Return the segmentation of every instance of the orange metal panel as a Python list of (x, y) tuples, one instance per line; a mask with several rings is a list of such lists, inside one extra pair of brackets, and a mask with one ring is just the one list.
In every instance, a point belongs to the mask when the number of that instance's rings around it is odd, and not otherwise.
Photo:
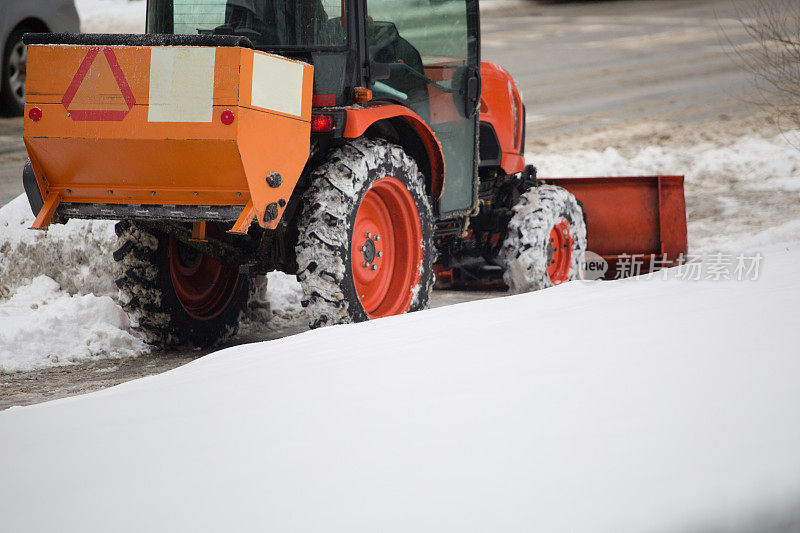
[(46, 230), (52, 219), (60, 202), (59, 193), (50, 193), (44, 200), (43, 206), (37, 215), (30, 229), (37, 229)]
[(445, 172), (445, 164), (442, 149), (434, 133), (421, 117), (409, 108), (399, 105), (393, 104), (389, 105), (379, 105), (357, 109), (347, 109), (346, 123), (343, 136), (347, 138), (358, 138), (373, 124), (377, 121), (399, 117), (406, 120), (409, 124), (418, 134), (429, 155), (433, 174), (431, 188), (432, 194), (436, 199), (440, 196), (443, 189)]
[[(253, 109), (263, 109), (252, 104), (253, 68), (253, 56), (257, 54), (265, 56), (269, 55), (262, 52), (258, 52), (250, 49), (241, 49), (242, 56), (240, 77), (241, 76), (239, 101), (240, 105), (249, 107)], [(292, 118), (298, 118), (303, 121), (310, 121), (312, 106), (311, 97), (302, 99), (302, 110), (299, 117), (293, 115), (272, 110), (269, 112), (277, 115)], [(313, 94), (313, 76), (305, 75), (303, 82), (303, 96)], [(304, 65), (308, 69), (312, 69), (311, 65)]]
[(229, 233), (246, 234), (252, 222), (256, 215), (252, 201), (249, 201), (243, 209), (239, 217), (229, 232)]
[[(34, 67), (27, 70), (26, 102), (31, 104), (50, 103), (60, 103), (67, 89), (77, 73), (83, 61), (91, 49), (111, 49), (130, 88), (137, 104), (145, 105), (149, 104), (150, 62), (150, 47), (120, 46), (96, 47), (89, 46), (33, 45), (28, 48), (28, 65)], [(236, 105), (239, 91), (238, 83), (241, 49), (230, 47), (216, 48), (214, 90), (214, 99), (216, 105)], [(104, 54), (98, 54), (86, 77), (101, 77), (110, 67)], [(113, 99), (118, 97), (118, 92), (111, 87), (112, 94), (105, 95)]]
[[(263, 53), (231, 46), (213, 50), (213, 91), (207, 83), (209, 118), (157, 118), (150, 122), (151, 47), (100, 47), (63, 45), (29, 46), (28, 83), (24, 139), (43, 197), (56, 194), (70, 203), (99, 203), (169, 205), (244, 205), (252, 200), (255, 214), (261, 227), (276, 228), (284, 209), (280, 200), (288, 200), (309, 155), (313, 66), (299, 63), (301, 75), (300, 116), (252, 106), (254, 55)], [(269, 187), (264, 178), (271, 172), (281, 173), (283, 184), (277, 188)], [(264, 221), (264, 214), (270, 202), (278, 206), (278, 218)], [(161, 75), (188, 68), (177, 55), (176, 64), (160, 71)], [(34, 106), (41, 110), (41, 119), (34, 121), (26, 114)], [(234, 120), (223, 121), (223, 113)], [(185, 89), (191, 97), (192, 87)]]
[(192, 237), (188, 240), (195, 242), (207, 242), (206, 235), (206, 221), (197, 221), (192, 223)]
[[(481, 77), (482, 85), (481, 94), (480, 121), (489, 123), (493, 126), (499, 142), (501, 151), (501, 166), (508, 175), (523, 171), (525, 166), (524, 158), (520, 153), (521, 149), (522, 117), (523, 112), (522, 102), (512, 77), (500, 66), (487, 62), (481, 62)], [(515, 125), (513, 107), (516, 103), (518, 122)]]

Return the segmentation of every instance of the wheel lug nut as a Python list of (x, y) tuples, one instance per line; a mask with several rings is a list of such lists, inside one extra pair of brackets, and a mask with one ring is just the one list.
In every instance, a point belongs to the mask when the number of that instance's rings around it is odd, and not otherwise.
[(369, 239), (371, 236), (372, 235), (368, 232), (365, 233), (365, 238)]
[(378, 241), (380, 240), (380, 236), (377, 234), (375, 234), (373, 238), (374, 241)]
[(383, 253), (382, 255), (382, 251), (377, 251), (376, 255), (378, 256), (376, 257), (382, 257)]
[(365, 261), (362, 263), (362, 267), (364, 268), (367, 268), (369, 265), (367, 261)]
[(363, 244), (360, 248), (360, 251), (363, 252), (365, 251), (365, 247)]
[(371, 265), (371, 270), (374, 271), (377, 269), (377, 266), (374, 264)]

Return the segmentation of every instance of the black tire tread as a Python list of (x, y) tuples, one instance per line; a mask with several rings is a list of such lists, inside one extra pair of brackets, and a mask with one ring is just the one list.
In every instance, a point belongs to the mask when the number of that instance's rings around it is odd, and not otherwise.
[(300, 235), (296, 249), (299, 279), (304, 291), (303, 303), (312, 328), (335, 324), (363, 321), (368, 319), (355, 294), (350, 268), (349, 245), (356, 211), (363, 195), (375, 179), (386, 175), (405, 176), (404, 182), (414, 197), (423, 223), (423, 261), (420, 285), (412, 301), (410, 312), (427, 308), (434, 282), (433, 267), (436, 252), (433, 243), (433, 211), (425, 189), (424, 179), (415, 162), (402, 148), (381, 139), (362, 139), (349, 142), (333, 152), (327, 161), (314, 171), (310, 187), (304, 194), (304, 206), (298, 225)]
[(505, 269), (504, 280), (513, 293), (524, 293), (549, 287), (553, 285), (546, 271), (546, 247), (551, 228), (562, 218), (567, 219), (573, 239), (572, 262), (569, 273), (569, 280), (579, 279), (587, 245), (586, 226), (582, 205), (571, 193), (560, 187), (545, 184), (534, 187), (523, 193), (514, 208), (514, 214), (509, 223), (507, 233), (499, 254), (499, 258)]

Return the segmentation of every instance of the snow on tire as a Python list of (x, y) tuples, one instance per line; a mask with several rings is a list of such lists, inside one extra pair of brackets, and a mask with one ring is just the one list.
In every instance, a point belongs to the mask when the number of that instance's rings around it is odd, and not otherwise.
[(312, 328), (335, 324), (355, 322), (428, 308), (434, 280), (433, 267), (436, 252), (433, 243), (433, 212), (425, 188), (424, 179), (415, 162), (401, 147), (379, 139), (356, 139), (334, 151), (326, 162), (313, 173), (311, 185), (303, 197), (303, 211), (298, 224), (299, 236), (296, 251), (299, 279), (304, 291), (303, 303)]
[(514, 213), (509, 223), (507, 232), (499, 257), (505, 267), (504, 280), (513, 293), (522, 293), (542, 289), (571, 280), (579, 279), (587, 245), (586, 228), (582, 207), (576, 198), (563, 188), (551, 185), (543, 185), (529, 189), (523, 194), (513, 209)]
[[(237, 332), (239, 322), (248, 306), (248, 298), (252, 299), (251, 282), (248, 277), (228, 270), (235, 267), (221, 267), (207, 256), (198, 252), (194, 255), (176, 241), (141, 224), (127, 220), (117, 223), (118, 248), (113, 255), (121, 270), (121, 276), (116, 280), (123, 306), (149, 344), (165, 347), (181, 345), (211, 346), (227, 340)], [(208, 279), (208, 285), (191, 283)]]

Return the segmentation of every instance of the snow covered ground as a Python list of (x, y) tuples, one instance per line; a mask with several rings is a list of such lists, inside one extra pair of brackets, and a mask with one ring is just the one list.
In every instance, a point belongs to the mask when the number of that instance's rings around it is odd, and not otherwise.
[[(476, 302), (226, 349), (169, 372), (91, 394), (0, 413), (0, 530), (19, 531), (388, 531), (753, 532), (800, 531), (800, 333), (796, 327), (800, 286), (795, 273), (800, 253), (800, 132), (778, 133), (727, 125), (722, 134), (691, 140), (666, 138), (674, 127), (644, 131), (635, 142), (617, 142), (607, 131), (534, 147), (528, 155), (543, 175), (686, 174), (691, 252), (714, 260), (716, 250), (760, 258), (757, 280), (686, 280), (686, 269), (617, 282), (577, 282), (533, 294)], [(0, 373), (106, 358), (137, 357), (147, 352), (118, 303), (113, 259), (115, 237), (112, 223), (73, 221), (44, 233), (26, 230), (34, 218), (23, 196), (0, 208)], [(144, 0), (77, 0), (84, 32), (143, 31)], [(272, 324), (245, 323), (248, 334), (266, 326), (290, 329), (303, 319), (297, 283), (281, 273), (268, 276)], [(711, 260), (700, 277), (713, 277)]]
[(115, 249), (116, 239), (112, 223), (93, 221), (71, 221), (65, 225), (54, 225), (47, 233), (29, 230), (33, 216), (26, 197), (22, 195), (0, 209), (0, 372), (23, 371), (96, 359), (137, 356), (148, 352), (149, 348), (133, 334), (127, 315), (114, 300), (119, 295), (114, 282), (117, 271), (111, 255)]
[(766, 249), (758, 281), (682, 281), (675, 276), (607, 282), (577, 282), (531, 294), (463, 304), (366, 323), (321, 329), (274, 341), (228, 348), (169, 372), (98, 392), (0, 413), (0, 515), (8, 531), (436, 531), (659, 532), (682, 531), (765, 531), (771, 520), (798, 519), (800, 500), (800, 331), (797, 326), (799, 246)]
[(118, 358), (136, 356), (149, 351), (148, 347), (130, 331), (130, 322), (125, 312), (109, 296), (81, 295), (69, 295), (51, 278), (43, 275), (35, 278), (30, 284), (19, 287), (8, 300), (0, 304), (0, 371), (22, 371), (83, 361), (105, 358)]

